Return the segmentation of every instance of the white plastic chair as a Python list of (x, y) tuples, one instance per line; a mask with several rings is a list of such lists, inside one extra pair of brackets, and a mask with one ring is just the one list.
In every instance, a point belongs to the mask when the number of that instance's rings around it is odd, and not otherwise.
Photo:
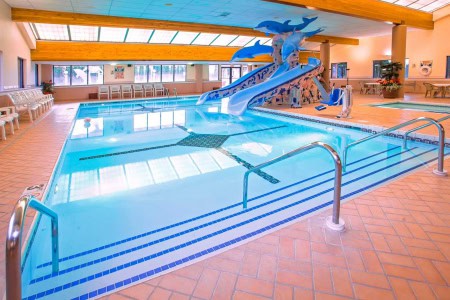
[(5, 122), (5, 121), (0, 120), (0, 130), (2, 138), (2, 140), (6, 140)]
[(144, 84), (143, 89), (144, 87), (144, 97), (147, 97), (148, 93), (151, 93), (151, 96), (155, 96), (155, 94), (154, 85), (152, 84)]
[(143, 86), (140, 84), (133, 84), (133, 98), (136, 98), (136, 94), (138, 94), (138, 93), (142, 96), (140, 97), (144, 97), (144, 93)]
[(117, 94), (118, 98), (122, 98), (121, 89), (120, 85), (111, 85), (110, 88), (110, 96), (112, 100), (115, 94), (116, 96)]
[(22, 92), (15, 92), (13, 93), (7, 94), (12, 104), (15, 108), (15, 112), (19, 113), (23, 112), (28, 113), (30, 121), (33, 122), (38, 117), (40, 105), (29, 101)]
[(102, 85), (104, 86), (99, 86), (98, 89), (98, 99), (101, 100), (101, 96), (104, 95), (106, 95), (107, 99), (109, 100), (110, 97), (109, 86)]
[(129, 95), (130, 98), (134, 97), (133, 96), (132, 86), (130, 85), (121, 85), (121, 87), (122, 97), (125, 98), (125, 95)]
[[(5, 123), (9, 123), (11, 132), (14, 136), (14, 121), (19, 119), (17, 118), (19, 117), (15, 118), (14, 116), (10, 114), (10, 110), (9, 106), (8, 108), (1, 107), (3, 108), (0, 108), (0, 121), (2, 121)], [(16, 124), (18, 124), (18, 121), (16, 121)]]
[(156, 95), (158, 95), (159, 91), (161, 94), (161, 96), (168, 95), (169, 93), (169, 92), (168, 88), (164, 87), (165, 86), (161, 83), (156, 83), (154, 86), (154, 90)]

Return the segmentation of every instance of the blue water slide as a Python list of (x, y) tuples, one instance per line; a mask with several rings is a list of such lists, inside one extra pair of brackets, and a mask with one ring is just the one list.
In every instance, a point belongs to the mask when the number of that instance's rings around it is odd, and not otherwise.
[(201, 95), (197, 102), (197, 105), (200, 105), (207, 101), (219, 99), (224, 97), (228, 97), (241, 90), (245, 89), (258, 83), (264, 80), (272, 75), (276, 69), (276, 65), (273, 63), (267, 65), (260, 68), (254, 70), (248, 73), (232, 83), (220, 89), (207, 92)]
[(240, 115), (244, 113), (247, 107), (261, 105), (272, 96), (278, 94), (280, 89), (284, 86), (290, 83), (297, 82), (303, 77), (309, 75), (320, 67), (321, 63), (319, 59), (313, 58), (308, 58), (308, 65), (296, 67), (278, 76), (272, 78), (266, 81), (235, 93), (230, 98), (228, 105), (228, 113), (235, 115)]

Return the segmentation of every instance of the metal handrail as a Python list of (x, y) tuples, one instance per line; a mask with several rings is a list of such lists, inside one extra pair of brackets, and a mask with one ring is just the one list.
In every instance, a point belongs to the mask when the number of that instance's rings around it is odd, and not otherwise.
[(22, 234), (27, 208), (31, 207), (40, 212), (50, 217), (51, 221), (52, 251), (52, 272), (59, 272), (58, 220), (58, 217), (56, 213), (45, 205), (40, 202), (32, 195), (25, 195), (20, 198), (16, 204), (9, 223), (6, 241), (5, 261), (6, 269), (6, 299), (11, 300), (22, 299), (21, 292), (21, 252)]
[(244, 176), (243, 191), (243, 208), (246, 209), (247, 207), (248, 193), (248, 179), (250, 174), (261, 169), (286, 159), (314, 148), (323, 148), (330, 154), (334, 161), (335, 165), (334, 193), (332, 222), (337, 225), (339, 224), (340, 204), (341, 191), (342, 171), (342, 165), (341, 160), (337, 152), (330, 146), (322, 142), (314, 142), (304, 146), (291, 151), (285, 154), (266, 162), (256, 166), (246, 172)]
[(367, 141), (404, 127), (408, 126), (414, 123), (425, 121), (433, 124), (437, 127), (439, 132), (438, 155), (438, 168), (435, 172), (436, 174), (441, 175), (446, 174), (443, 168), (444, 162), (444, 149), (445, 131), (443, 127), (440, 123), (433, 119), (428, 117), (420, 117), (400, 124), (387, 129), (378, 133), (359, 140), (352, 143), (348, 145), (344, 148), (342, 157), (343, 159), (343, 166), (344, 172), (346, 171), (347, 159), (347, 153), (350, 148)]
[[(413, 132), (427, 127), (432, 125), (433, 124), (432, 122), (428, 122), (428, 123), (418, 127), (412, 129), (406, 132), (404, 138), (403, 147), (406, 148), (407, 140), (408, 135)], [(436, 120), (436, 122), (438, 122), (440, 123), (448, 119), (450, 119), (450, 114), (448, 114), (448, 115), (442, 118)]]

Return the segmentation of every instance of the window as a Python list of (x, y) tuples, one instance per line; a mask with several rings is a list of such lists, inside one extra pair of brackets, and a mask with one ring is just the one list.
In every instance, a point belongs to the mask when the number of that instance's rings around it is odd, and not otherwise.
[(331, 78), (346, 78), (347, 74), (347, 64), (346, 62), (343, 62), (339, 63), (332, 63), (331, 66), (332, 73), (331, 74)]
[(174, 81), (177, 82), (182, 82), (186, 81), (186, 65), (175, 65), (174, 68)]
[(88, 66), (88, 75), (89, 73), (88, 80), (88, 84), (91, 85), (103, 84), (104, 82), (103, 69), (103, 65), (91, 65), (93, 66)]
[(70, 79), (69, 75), (71, 71), (71, 66), (54, 66), (53, 69), (53, 81), (55, 86), (66, 86), (70, 85)]
[(381, 78), (381, 66), (390, 62), (390, 60), (374, 60), (373, 63), (373, 78)]
[(135, 83), (144, 83), (148, 82), (148, 65), (135, 65), (135, 79)]
[(149, 72), (148, 81), (151, 82), (161, 82), (161, 66), (159, 65), (150, 65), (149, 68)]
[(86, 85), (88, 84), (87, 79), (87, 66), (72, 66), (71, 79), (71, 85)]
[(174, 75), (173, 77), (174, 70), (174, 66), (172, 65), (162, 65), (162, 82), (173, 82), (174, 80)]
[(450, 78), (450, 56), (447, 56), (446, 71), (446, 78)]
[(408, 78), (409, 76), (409, 58), (407, 58), (405, 59), (404, 74), (404, 78)]
[(72, 85), (74, 86), (103, 84), (104, 80), (103, 71), (103, 65), (99, 65), (83, 66), (75, 65), (73, 66), (53, 66), (53, 81), (55, 86), (68, 86)]
[(23, 88), (25, 87), (24, 78), (24, 59), (20, 58), (18, 58), (18, 88)]
[(219, 66), (217, 65), (209, 65), (209, 81), (218, 81), (219, 79)]

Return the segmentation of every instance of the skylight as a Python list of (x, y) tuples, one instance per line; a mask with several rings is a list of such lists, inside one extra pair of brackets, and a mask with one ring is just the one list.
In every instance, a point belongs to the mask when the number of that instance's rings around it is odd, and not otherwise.
[(255, 39), (255, 37), (243, 36), (239, 36), (239, 37), (232, 41), (228, 46), (241, 47), (245, 46), (247, 44), (254, 39)]
[(216, 46), (226, 46), (232, 42), (236, 37), (237, 39), (237, 35), (231, 35), (221, 34), (218, 38), (211, 43), (211, 45)]
[(105, 27), (101, 27), (100, 33), (100, 37), (99, 41), (104, 42), (123, 42), (125, 38), (125, 35), (127, 31), (127, 28), (121, 28)]
[(47, 40), (69, 40), (68, 28), (67, 25), (51, 24), (43, 24), (38, 23), (34, 24), (37, 31), (40, 39)]
[(177, 32), (177, 31), (156, 30), (155, 30), (150, 40), (150, 43), (154, 43), (165, 44), (170, 43)]
[(211, 44), (214, 40), (216, 38), (220, 35), (218, 34), (206, 33), (200, 33), (197, 37), (192, 43), (192, 44), (197, 45), (207, 45)]
[(153, 30), (143, 29), (138, 29), (130, 28), (127, 35), (126, 42), (133, 43), (147, 43), (150, 37), (153, 32)]
[(95, 26), (84, 26), (70, 25), (69, 28), (70, 28), (70, 32), (71, 40), (78, 41), (98, 41), (98, 33), (99, 27)]
[(421, 10), (427, 12), (432, 12), (445, 6), (450, 4), (450, 0), (382, 0), (382, 1), (402, 6), (408, 7), (414, 9)]
[(179, 31), (178, 33), (172, 41), (171, 43), (174, 44), (190, 44), (199, 33), (197, 32), (185, 32)]

